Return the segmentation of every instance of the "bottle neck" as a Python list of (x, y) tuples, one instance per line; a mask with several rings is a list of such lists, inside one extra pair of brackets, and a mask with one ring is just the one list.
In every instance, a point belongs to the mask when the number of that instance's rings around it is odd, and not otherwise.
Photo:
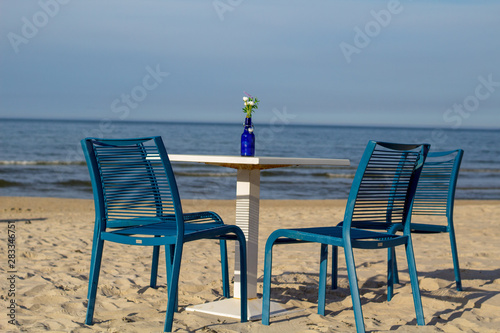
[(245, 127), (251, 127), (252, 125), (252, 119), (247, 117), (245, 119)]

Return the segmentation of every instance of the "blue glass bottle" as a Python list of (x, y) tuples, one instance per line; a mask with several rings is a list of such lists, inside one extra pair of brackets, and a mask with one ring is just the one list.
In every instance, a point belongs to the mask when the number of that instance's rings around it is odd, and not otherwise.
[(255, 154), (255, 134), (252, 132), (254, 131), (252, 123), (251, 118), (245, 118), (244, 130), (241, 136), (241, 156), (254, 156)]

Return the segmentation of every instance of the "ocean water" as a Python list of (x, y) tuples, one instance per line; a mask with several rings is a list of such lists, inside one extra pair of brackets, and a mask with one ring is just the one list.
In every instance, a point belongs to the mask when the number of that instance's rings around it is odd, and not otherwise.
[[(458, 182), (456, 197), (460, 199), (500, 199), (500, 134), (498, 130), (475, 130), (459, 129), (348, 127), (265, 124), (260, 125), (256, 119), (256, 156), (310, 157), (321, 158), (347, 158), (351, 160), (351, 167), (291, 167), (266, 170), (261, 173), (261, 199), (346, 199), (357, 165), (368, 140), (408, 143), (430, 142), (432, 150), (438, 151), (462, 148), (465, 152)], [(163, 137), (168, 153), (177, 154), (198, 154), (239, 155), (239, 146), (242, 124), (210, 124), (188, 123), (76, 121), (54, 120), (26, 120), (0, 119), (0, 196), (30, 196), (80, 198), (92, 199), (91, 184), (79, 141), (86, 137), (126, 138), (159, 135)], [(172, 163), (182, 199), (234, 199), (236, 188), (236, 171), (228, 168), (192, 163)]]

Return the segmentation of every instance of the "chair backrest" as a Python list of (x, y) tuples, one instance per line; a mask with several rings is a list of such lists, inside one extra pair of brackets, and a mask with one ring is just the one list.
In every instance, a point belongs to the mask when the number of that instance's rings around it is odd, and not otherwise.
[(401, 223), (405, 225), (410, 216), (412, 203), (420, 173), (430, 146), (426, 144), (400, 144), (370, 141), (367, 146), (358, 166), (351, 188), (347, 204), (343, 223), (344, 237), (350, 237), (350, 227), (373, 229), (389, 229), (393, 223)]
[(434, 215), (451, 216), (453, 212), (454, 200), (458, 175), (463, 155), (463, 149), (441, 152), (430, 152), (428, 155), (422, 170), (414, 200), (412, 215)]
[(177, 228), (183, 228), (181, 204), (173, 172), (161, 137), (149, 137), (133, 139), (110, 139), (88, 138), (81, 141), (91, 178), (93, 190), (96, 214), (96, 222), (100, 230), (148, 224), (171, 220), (174, 225), (177, 221)]

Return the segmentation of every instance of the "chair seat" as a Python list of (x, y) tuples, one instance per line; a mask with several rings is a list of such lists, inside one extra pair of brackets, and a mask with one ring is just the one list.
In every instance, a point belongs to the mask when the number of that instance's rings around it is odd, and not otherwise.
[[(410, 229), (412, 233), (438, 233), (449, 232), (449, 226), (445, 225), (428, 224), (422, 223), (411, 223)], [(400, 231), (404, 230), (402, 224), (394, 224), (394, 226), (388, 231), (390, 232), (394, 232)]]
[[(177, 229), (176, 225), (170, 222), (162, 222), (164, 223), (149, 224), (119, 229), (103, 233), (103, 239), (108, 240), (113, 240), (119, 242), (120, 236), (125, 236), (122, 243), (129, 244), (159, 245), (174, 244), (177, 233)], [(229, 235), (224, 238), (224, 234), (231, 231), (235, 226), (229, 225), (225, 225), (218, 223), (184, 223), (184, 238), (188, 240), (193, 240), (203, 238), (212, 238), (235, 239)], [(129, 237), (135, 235), (137, 237)]]
[[(129, 235), (143, 235), (162, 236), (177, 235), (177, 228), (175, 224), (170, 222), (161, 222), (163, 223), (148, 224), (140, 226), (129, 227), (111, 231), (111, 233)], [(184, 234), (187, 235), (196, 232), (208, 229), (212, 229), (220, 227), (227, 227), (218, 223), (184, 223)]]
[(449, 232), (449, 226), (445, 225), (438, 225), (419, 223), (411, 223), (411, 232), (418, 233), (438, 233)]
[[(368, 221), (364, 222), (359, 222), (351, 223), (351, 227), (356, 228), (363, 229), (378, 230), (382, 230), (387, 231), (396, 229), (399, 230), (400, 226), (402, 231), (402, 224), (400, 223), (390, 223), (371, 221)], [(342, 226), (342, 222), (338, 224), (338, 226)]]
[[(300, 242), (317, 242), (337, 246), (343, 246), (342, 226), (334, 226), (332, 227), (319, 227), (305, 228), (279, 229), (273, 233), (277, 237), (287, 237), (283, 240), (280, 240), (280, 243), (290, 242), (291, 243), (295, 241)], [(358, 229), (351, 229), (350, 232), (352, 246), (356, 248), (364, 248), (368, 249), (381, 248), (386, 248), (407, 243), (407, 235), (401, 235), (389, 234), (385, 232), (380, 232)]]

